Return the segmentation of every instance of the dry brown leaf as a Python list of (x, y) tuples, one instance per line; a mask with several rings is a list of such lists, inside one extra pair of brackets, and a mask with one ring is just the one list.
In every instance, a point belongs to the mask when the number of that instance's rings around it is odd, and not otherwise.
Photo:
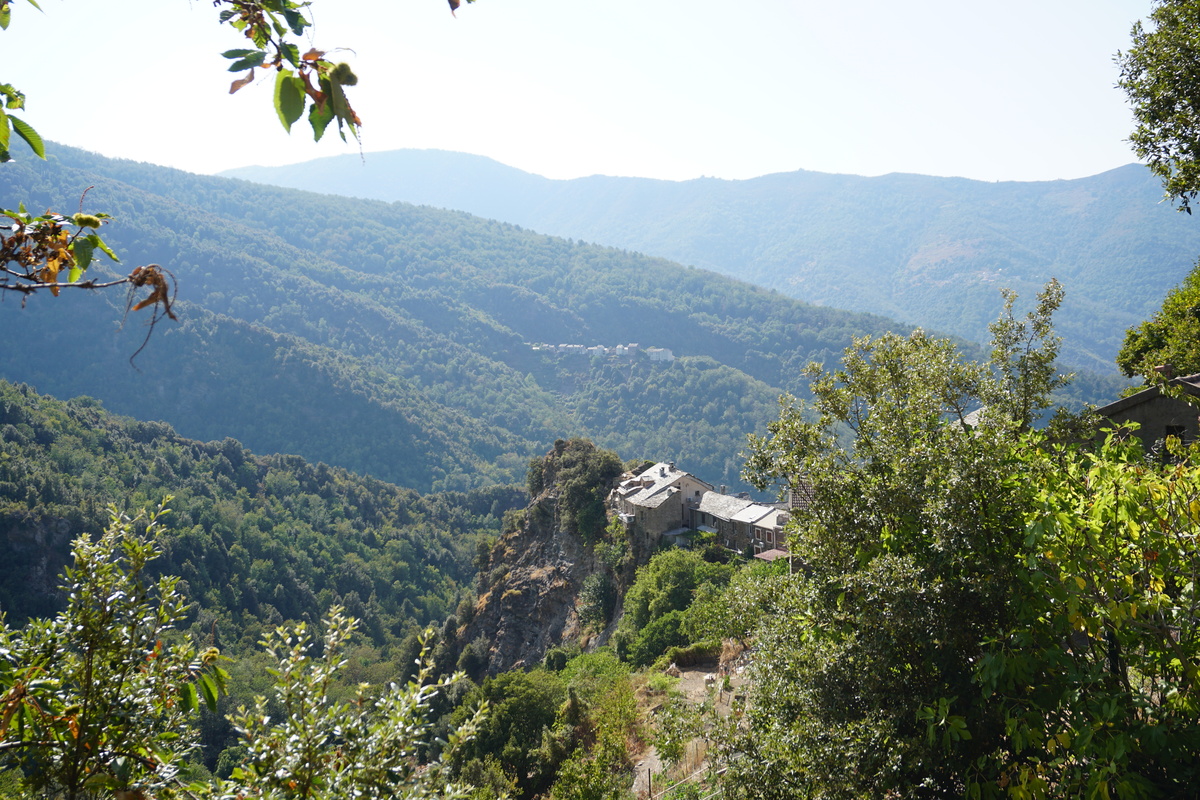
[(236, 92), (253, 81), (255, 76), (254, 68), (251, 68), (248, 74), (244, 77), (232, 82), (229, 93), (232, 94)]

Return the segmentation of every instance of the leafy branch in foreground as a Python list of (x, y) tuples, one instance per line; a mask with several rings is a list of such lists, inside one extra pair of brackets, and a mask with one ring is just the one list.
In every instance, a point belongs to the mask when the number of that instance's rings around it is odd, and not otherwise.
[(337, 672), (347, 663), (343, 654), (358, 623), (335, 607), (326, 618), (320, 657), (313, 655), (314, 643), (303, 622), (291, 630), (280, 628), (268, 633), (262, 644), (277, 662), (275, 695), (282, 717), (275, 722), (268, 713), (268, 699), (259, 696), (253, 709), (240, 708), (231, 718), (249, 750), (245, 763), (233, 770), (232, 779), (220, 790), (223, 798), (398, 797), (468, 798), (468, 788), (449, 783), (449, 764), (461, 745), (475, 736), (486, 706), (481, 705), (450, 735), (438, 761), (422, 766), (418, 755), (430, 731), (429, 708), (436, 695), (463, 676), (446, 676), (433, 682), (428, 648), (423, 646), (418, 676), (404, 687), (391, 683), (377, 698), (368, 697), (366, 685), (360, 685), (353, 701), (334, 701), (328, 694)]
[(243, 33), (253, 47), (228, 50), (221, 55), (233, 61), (228, 71), (246, 73), (231, 84), (230, 94), (254, 81), (256, 68), (276, 70), (274, 105), (282, 123), (288, 132), (308, 107), (308, 118), (316, 140), (320, 140), (330, 122), (336, 120), (339, 134), (344, 141), (346, 128), (356, 139), (361, 121), (349, 103), (344, 89), (357, 84), (357, 77), (347, 64), (326, 59), (326, 51), (310, 48), (302, 54), (299, 46), (288, 38), (289, 33), (300, 38), (312, 24), (303, 12), (309, 3), (290, 0), (215, 0), (214, 5), (221, 6), (220, 21)]
[(163, 315), (176, 320), (173, 310), (174, 288), (170, 273), (157, 264), (136, 267), (128, 276), (109, 281), (81, 280), (98, 250), (116, 263), (120, 260), (97, 232), (110, 215), (78, 213), (69, 216), (49, 211), (37, 216), (27, 212), (23, 204), (16, 210), (0, 209), (0, 215), (12, 222), (0, 227), (0, 290), (15, 291), (27, 296), (45, 288), (57, 297), (62, 288), (97, 289), (127, 284), (132, 291), (146, 286), (150, 294), (135, 304), (131, 295), (128, 308), (135, 311), (150, 307), (156, 308), (152, 324)]
[[(306, 12), (311, 3), (306, 0), (214, 0), (221, 24), (227, 24), (244, 35), (252, 46), (226, 51), (223, 55), (233, 61), (229, 71), (246, 73), (231, 84), (231, 94), (253, 81), (256, 69), (275, 69), (274, 108), (287, 131), (307, 111), (316, 140), (320, 140), (330, 123), (336, 121), (339, 134), (345, 141), (346, 129), (357, 139), (361, 121), (346, 97), (346, 90), (359, 80), (348, 64), (327, 59), (327, 53), (314, 47), (303, 53), (292, 37), (303, 37), (312, 24)], [(28, 295), (45, 288), (57, 297), (62, 287), (101, 289), (123, 284), (151, 289), (146, 299), (128, 305), (133, 311), (152, 306), (156, 310), (150, 329), (163, 315), (175, 320), (172, 308), (173, 282), (168, 271), (157, 265), (140, 266), (124, 278), (105, 282), (82, 279), (96, 249), (117, 260), (95, 231), (107, 215), (77, 214), (71, 217), (49, 211), (39, 216), (30, 215), (21, 204), (16, 211), (0, 210), (1, 214), (12, 221), (0, 242), (0, 290), (13, 290)], [(14, 134), (25, 142), (38, 158), (46, 158), (44, 141), (31, 125), (11, 112), (24, 109), (26, 95), (11, 84), (0, 82), (0, 163), (11, 161), (10, 147)], [(0, 30), (7, 30), (12, 20), (12, 0), (0, 0)], [(39, 11), (37, 0), (26, 0)], [(451, 1), (452, 13), (458, 6), (457, 0)]]
[(20, 768), (26, 787), (40, 794), (73, 799), (101, 790), (134, 793), (157, 792), (173, 786), (185, 759), (199, 747), (189, 721), (197, 706), (197, 687), (212, 708), (225, 679), (215, 648), (200, 652), (170, 634), (185, 612), (187, 603), (177, 590), (177, 578), (163, 578), (150, 585), (145, 579), (146, 565), (161, 553), (156, 541), (164, 508), (156, 512), (131, 518), (114, 513), (108, 529), (94, 542), (81, 535), (73, 545), (74, 564), (65, 571), (67, 606), (54, 620), (33, 621), (19, 631), (0, 625), (0, 766)]
[(213, 711), (228, 679), (215, 647), (199, 652), (173, 628), (185, 615), (188, 603), (177, 590), (178, 578), (164, 577), (151, 586), (145, 579), (147, 564), (162, 553), (157, 541), (165, 508), (133, 519), (113, 512), (111, 524), (95, 542), (82, 535), (73, 543), (74, 564), (65, 571), (67, 608), (53, 620), (32, 621), (20, 631), (0, 623), (0, 777), (17, 779), (25, 793), (70, 800), (110, 793), (124, 800), (183, 797), (193, 800), (323, 797), (466, 797), (466, 789), (448, 783), (447, 761), (476, 731), (485, 709), (481, 706), (450, 735), (437, 762), (423, 766), (418, 754), (430, 741), (429, 705), (459, 675), (433, 680), (428, 650), (423, 650), (417, 678), (405, 686), (390, 685), (374, 698), (364, 684), (350, 702), (332, 700), (333, 679), (346, 661), (342, 655), (358, 623), (334, 607), (327, 617), (319, 657), (312, 656), (313, 642), (304, 624), (269, 632), (263, 643), (277, 662), (274, 694), (283, 713), (279, 720), (269, 718), (263, 697), (231, 718), (244, 738), (247, 756), (229, 781), (185, 785), (182, 775), (199, 750), (195, 715), (201, 701)]

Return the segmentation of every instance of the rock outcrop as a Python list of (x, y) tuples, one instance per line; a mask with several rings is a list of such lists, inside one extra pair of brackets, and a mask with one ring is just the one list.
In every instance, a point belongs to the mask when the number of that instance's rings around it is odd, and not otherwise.
[(460, 637), (460, 642), (487, 641), (486, 670), (489, 674), (536, 665), (552, 647), (581, 638), (582, 632), (576, 605), (583, 579), (599, 568), (594, 555), (577, 534), (562, 531), (556, 524), (556, 498), (546, 493), (527, 508), (523, 524), (502, 536), (494, 548), (484, 576), (487, 582), (476, 602), (474, 616)]
[(553, 451), (531, 468), (531, 486), (538, 494), (493, 547), (487, 564), (481, 571), (479, 594), (470, 618), (458, 633), (458, 642), (474, 648), (490, 674), (537, 665), (551, 648), (576, 641), (585, 647), (602, 644), (611, 628), (592, 635), (580, 621), (578, 601), (585, 579), (602, 571), (619, 599), (638, 565), (648, 560), (649, 553), (632, 540), (623, 543), (629, 555), (615, 571), (598, 556), (595, 542), (612, 541), (606, 532), (605, 500), (623, 468), (614, 453), (597, 450), (588, 441), (557, 442)]

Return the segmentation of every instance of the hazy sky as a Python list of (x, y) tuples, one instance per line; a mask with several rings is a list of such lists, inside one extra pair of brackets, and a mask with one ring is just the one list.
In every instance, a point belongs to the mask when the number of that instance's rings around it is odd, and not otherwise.
[[(1011, 0), (1005, 3), (952, 0), (823, 0), (591, 0), (480, 0), (452, 17), (444, 0), (314, 0), (315, 47), (343, 48), (361, 80), (351, 99), (364, 122), (361, 149), (367, 153), (400, 148), (436, 148), (480, 154), (555, 179), (599, 174), (684, 179), (705, 175), (736, 179), (799, 169), (869, 175), (904, 172), (994, 180), (1042, 180), (1094, 174), (1135, 160), (1125, 140), (1132, 124), (1111, 56), (1127, 46), (1131, 23), (1149, 13), (1151, 0)], [(330, 134), (318, 145), (299, 123), (288, 137), (273, 112), (269, 77), (231, 97), (223, 50), (243, 46), (236, 32), (218, 25), (211, 0), (39, 0), (43, 12), (16, 0), (11, 27), (0, 34), (1, 77), (29, 95), (25, 118), (47, 138), (99, 152), (207, 173), (244, 165), (292, 163), (360, 149)]]

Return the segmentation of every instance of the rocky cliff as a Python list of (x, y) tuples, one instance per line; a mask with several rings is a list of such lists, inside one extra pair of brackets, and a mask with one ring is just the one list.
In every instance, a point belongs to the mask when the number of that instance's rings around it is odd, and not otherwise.
[(587, 441), (557, 442), (554, 451), (531, 464), (530, 488), (537, 491), (528, 507), (515, 517), (490, 552), (487, 565), (480, 572), (480, 591), (470, 618), (458, 633), (458, 640), (476, 649), (489, 674), (537, 665), (552, 647), (574, 642), (586, 648), (604, 643), (616, 619), (582, 621), (580, 595), (591, 575), (607, 588), (619, 616), (619, 602), (637, 567), (649, 559), (652, 545), (618, 526), (608, 527), (604, 501), (623, 468), (615, 453), (597, 450)]

